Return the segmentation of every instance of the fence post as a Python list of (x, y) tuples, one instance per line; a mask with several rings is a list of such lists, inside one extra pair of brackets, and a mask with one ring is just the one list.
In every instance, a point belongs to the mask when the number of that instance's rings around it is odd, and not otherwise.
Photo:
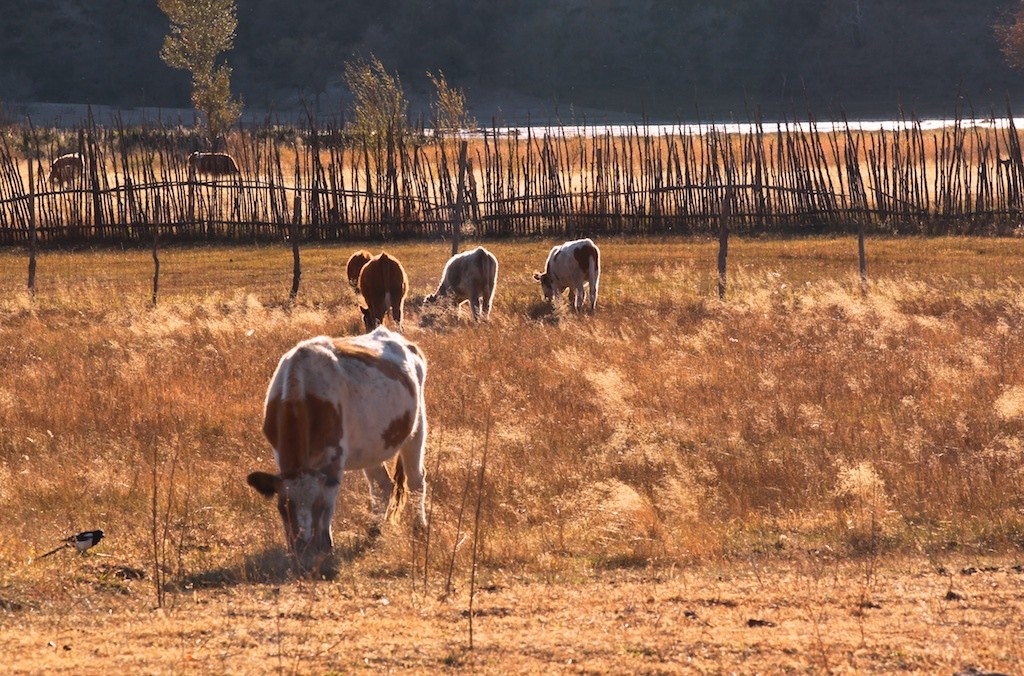
[(867, 265), (866, 261), (865, 242), (865, 235), (864, 218), (862, 215), (858, 220), (858, 244), (859, 264), (861, 288), (861, 295), (866, 297), (868, 290)]
[(31, 295), (35, 296), (36, 252), (37, 254), (37, 228), (36, 217), (35, 186), (33, 164), (33, 159), (28, 162), (29, 204), (29, 225), (30, 231), (28, 275), (28, 289)]
[(300, 256), (298, 238), (299, 221), (301, 217), (301, 197), (297, 194), (294, 199), (294, 203), (293, 218), (289, 230), (289, 235), (292, 243), (293, 263), (293, 275), (292, 286), (289, 297), (292, 301), (298, 294), (301, 273)]
[[(158, 255), (158, 237), (159, 231), (157, 222), (151, 222), (151, 226), (153, 234), (152, 247), (152, 256), (154, 263), (153, 290), (152, 293), (152, 303), (153, 307), (157, 306), (160, 263)], [(160, 215), (160, 196), (158, 194), (154, 196), (154, 206), (156, 214)]]
[(89, 125), (87, 135), (88, 167), (93, 209), (94, 233), (102, 238), (106, 230), (106, 220), (104, 215), (101, 188), (99, 181), (99, 171), (102, 167), (99, 164), (97, 156), (98, 151), (93, 134), (95, 129), (90, 109), (89, 118)]
[(718, 293), (720, 300), (724, 300), (726, 292), (727, 257), (728, 251), (729, 221), (731, 214), (733, 188), (730, 183), (726, 188), (721, 207), (719, 223), (719, 242), (718, 265)]
[(459, 171), (456, 200), (454, 211), (452, 215), (452, 257), (459, 253), (461, 231), (463, 222), (464, 203), (465, 197), (465, 175), (466, 171), (468, 142), (462, 139), (460, 146)]
[(196, 163), (189, 162), (187, 170), (188, 178), (188, 197), (187, 201), (188, 219), (188, 228), (191, 237), (195, 237), (198, 229), (196, 210), (196, 184), (197, 176)]

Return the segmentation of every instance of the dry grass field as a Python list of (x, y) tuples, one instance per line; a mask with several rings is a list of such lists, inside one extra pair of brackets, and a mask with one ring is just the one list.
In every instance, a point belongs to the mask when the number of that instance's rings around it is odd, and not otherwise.
[[(542, 265), (551, 241), (487, 242), (501, 263), (493, 320), (473, 325), (467, 312), (420, 310), (451, 249), (445, 243), (389, 245), (410, 274), (406, 332), (427, 354), (429, 534), (414, 542), (407, 519), (370, 542), (366, 480), (346, 476), (336, 518), (337, 572), (329, 580), (295, 579), (283, 554), (284, 536), (277, 512), (244, 483), (249, 470), (273, 470), (272, 454), (260, 434), (262, 397), (277, 360), (295, 342), (315, 334), (356, 334), (362, 326), (343, 269), (352, 246), (305, 248), (301, 291), (290, 304), (291, 252), (284, 247), (171, 248), (161, 251), (160, 302), (151, 308), (152, 261), (147, 250), (42, 253), (34, 298), (25, 291), (25, 252), (0, 251), (0, 618), (4, 671), (81, 673), (434, 671), (620, 673), (832, 671), (950, 673), (971, 668), (1021, 674), (1024, 665), (1024, 240), (964, 239), (869, 239), (869, 290), (862, 297), (853, 239), (738, 239), (731, 242), (728, 298), (717, 298), (714, 243), (697, 240), (602, 240), (602, 292), (596, 317), (548, 309), (530, 273)], [(107, 538), (84, 556), (67, 549), (39, 559), (71, 532), (102, 527)]]

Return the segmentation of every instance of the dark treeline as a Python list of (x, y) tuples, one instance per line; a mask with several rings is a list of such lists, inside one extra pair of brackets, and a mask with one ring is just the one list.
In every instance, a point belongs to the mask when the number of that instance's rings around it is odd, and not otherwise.
[[(239, 3), (236, 47), (227, 57), (234, 69), (234, 87), (251, 109), (280, 109), (297, 94), (335, 106), (343, 62), (355, 53), (373, 53), (400, 75), (413, 102), (430, 98), (425, 71), (443, 69), (452, 83), (464, 88), (478, 118), (489, 120), (509, 92), (558, 106), (564, 120), (571, 105), (670, 119), (693, 119), (698, 100), (708, 115), (747, 117), (746, 101), (757, 101), (766, 113), (812, 110), (823, 116), (842, 109), (860, 116), (890, 116), (898, 103), (923, 115), (942, 109), (960, 92), (982, 110), (1017, 92), (1024, 80), (1004, 65), (991, 26), (1012, 3), (1008, 0), (731, 0), (716, 2), (692, 0), (396, 0), (323, 2), (319, 0), (245, 0)], [(0, 0), (0, 102), (41, 101), (138, 106), (189, 107), (189, 80), (184, 73), (167, 68), (157, 56), (168, 24), (153, 0), (32, 0)]]
[[(1015, 126), (984, 128), (956, 119), (951, 126), (928, 131), (912, 118), (894, 130), (861, 131), (842, 124), (783, 125), (776, 129), (755, 123), (748, 134), (730, 134), (714, 126), (695, 133), (680, 126), (656, 132), (642, 126), (585, 137), (566, 127), (546, 136), (532, 130), (500, 136), (489, 130), (470, 141), (461, 201), (458, 138), (440, 142), (412, 134), (395, 146), (347, 137), (342, 129), (285, 129), (268, 126), (236, 130), (227, 141), (241, 173), (216, 178), (190, 172), (186, 158), (198, 142), (195, 131), (177, 127), (134, 129), (91, 125), (73, 133), (23, 126), (0, 136), (0, 244), (26, 244), (35, 238), (45, 246), (84, 243), (145, 243), (154, 239), (185, 241), (280, 241), (293, 233), (301, 241), (383, 240), (450, 237), (455, 204), (464, 204), (467, 236), (498, 237), (627, 234), (707, 234), (715, 232), (728, 194), (732, 230), (741, 233), (885, 232), (895, 234), (1008, 234), (1021, 226), (1024, 162)], [(70, 150), (81, 154), (81, 174), (65, 184), (48, 179), (49, 162)]]

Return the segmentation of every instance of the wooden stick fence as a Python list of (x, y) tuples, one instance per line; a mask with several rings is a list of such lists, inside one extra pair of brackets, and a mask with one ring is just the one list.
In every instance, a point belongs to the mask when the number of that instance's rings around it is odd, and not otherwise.
[[(757, 120), (748, 134), (728, 134), (712, 125), (695, 134), (681, 126), (657, 135), (644, 126), (583, 136), (567, 130), (500, 135), (490, 130), (470, 143), (461, 180), (457, 140), (431, 142), (420, 137), (353, 141), (337, 129), (288, 130), (270, 126), (234, 132), (227, 145), (242, 169), (239, 175), (219, 178), (189, 174), (186, 158), (197, 143), (191, 134), (178, 128), (101, 127), (91, 123), (71, 136), (29, 127), (0, 132), (0, 244), (28, 245), (34, 231), (41, 246), (63, 243), (151, 243), (157, 234), (164, 241), (268, 241), (285, 239), (293, 226), (302, 241), (319, 241), (449, 237), (459, 195), (475, 235), (487, 237), (687, 233), (715, 233), (728, 189), (730, 230), (735, 233), (856, 231), (923, 234), (960, 233), (1006, 234), (1021, 227), (1024, 163), (1018, 133), (1008, 109), (1009, 124), (982, 129), (957, 117), (941, 130), (926, 130), (912, 118), (894, 130), (857, 131), (849, 124), (785, 123), (770, 132)], [(81, 154), (85, 171), (68, 186), (49, 185), (46, 168), (52, 158), (74, 150)]]

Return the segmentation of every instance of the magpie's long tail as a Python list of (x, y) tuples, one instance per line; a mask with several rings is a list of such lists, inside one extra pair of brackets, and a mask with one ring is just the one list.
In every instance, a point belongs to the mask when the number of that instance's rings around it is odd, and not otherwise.
[(68, 543), (64, 543), (59, 546), (48, 552), (37, 557), (37, 559), (40, 559), (48, 557), (65, 548), (69, 546)]

